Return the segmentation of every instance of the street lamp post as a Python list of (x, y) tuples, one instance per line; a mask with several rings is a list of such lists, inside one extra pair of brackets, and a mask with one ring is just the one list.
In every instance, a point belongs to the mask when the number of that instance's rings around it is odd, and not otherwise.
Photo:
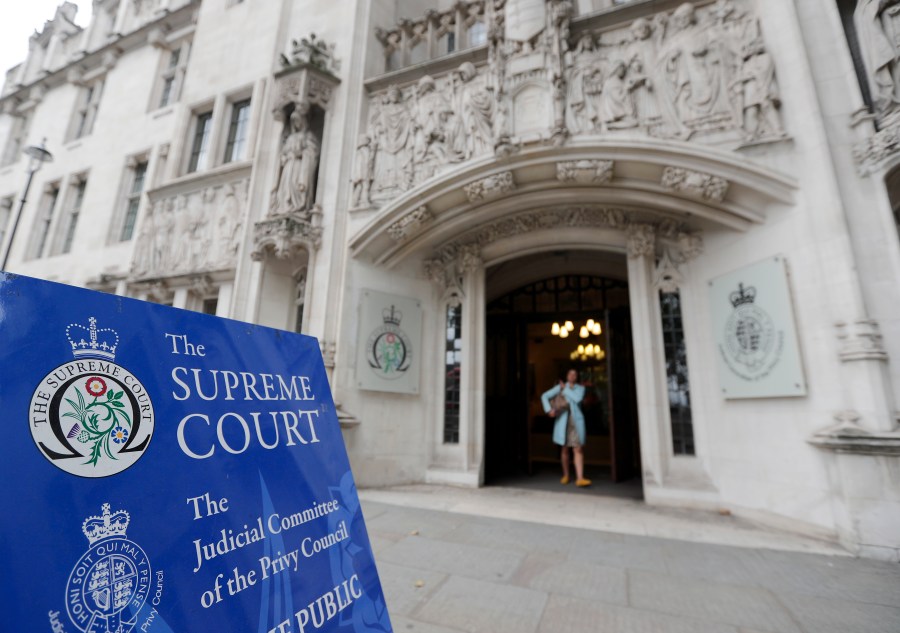
[(39, 146), (29, 146), (22, 152), (30, 158), (27, 169), (28, 175), (22, 197), (17, 210), (7, 242), (7, 247), (4, 256), (0, 271), (5, 271), (13, 244), (18, 226), (32, 181), (34, 175), (41, 167), (46, 162), (52, 162), (53, 158), (52, 154), (46, 149), (45, 144), (46, 139), (44, 139)]

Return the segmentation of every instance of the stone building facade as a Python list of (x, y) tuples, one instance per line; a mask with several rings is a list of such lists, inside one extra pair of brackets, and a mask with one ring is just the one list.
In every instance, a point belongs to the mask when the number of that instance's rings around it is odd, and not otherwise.
[[(364, 486), (425, 482), (476, 486), (556, 459), (538, 398), (560, 369), (575, 366), (589, 385), (587, 461), (608, 469), (614, 481), (637, 478), (647, 503), (719, 509), (840, 542), (863, 555), (899, 560), (900, 438), (896, 400), (900, 383), (900, 243), (897, 232), (900, 187), (900, 1), (868, 0), (350, 0), (330, 5), (313, 0), (96, 0), (90, 26), (81, 29), (68, 2), (30, 38), (28, 59), (7, 72), (0, 100), (0, 245), (15, 272), (310, 334), (319, 339), (357, 479)], [(22, 150), (43, 142), (54, 158), (36, 172), (22, 214), (18, 214), (28, 161)]]

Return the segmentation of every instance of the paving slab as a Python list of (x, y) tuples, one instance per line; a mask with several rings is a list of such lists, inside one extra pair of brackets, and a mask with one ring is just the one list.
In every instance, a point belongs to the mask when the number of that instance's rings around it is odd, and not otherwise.
[(387, 562), (412, 568), (429, 569), (468, 578), (497, 581), (507, 581), (523, 561), (524, 554), (490, 547), (463, 544), (417, 536), (404, 539), (382, 550), (379, 559)]
[(729, 625), (676, 616), (666, 615), (599, 603), (593, 601), (551, 594), (538, 630), (539, 633), (570, 633), (575, 632), (620, 633), (738, 633), (738, 629)]
[[(839, 633), (900, 633), (900, 564), (854, 558), (835, 545), (699, 513), (655, 514), (655, 508), (628, 507), (626, 520), (618, 521), (615, 514), (631, 500), (584, 497), (567, 507), (566, 497), (543, 491), (468, 490), (405, 488), (399, 490), (359, 491), (395, 631), (418, 633), (507, 632), (524, 633)], [(708, 535), (710, 542), (659, 537), (667, 524), (675, 527), (674, 534)], [(613, 522), (617, 531), (600, 529)], [(696, 525), (685, 527), (695, 515)]]
[(750, 627), (780, 633), (801, 633), (793, 618), (768, 591), (753, 587), (743, 587), (670, 576), (632, 569), (629, 573), (629, 604), (635, 608), (739, 626)]
[(414, 615), (417, 619), (447, 626), (472, 633), (530, 633), (536, 631), (545, 607), (547, 594), (533, 590), (496, 583), (453, 577), (440, 587), (433, 597)]
[[(785, 595), (778, 598), (781, 602), (792, 614), (804, 629), (810, 633), (900, 633), (900, 608), (852, 602), (844, 600), (813, 598), (809, 596), (799, 596)], [(895, 604), (900, 605), (900, 594)]]

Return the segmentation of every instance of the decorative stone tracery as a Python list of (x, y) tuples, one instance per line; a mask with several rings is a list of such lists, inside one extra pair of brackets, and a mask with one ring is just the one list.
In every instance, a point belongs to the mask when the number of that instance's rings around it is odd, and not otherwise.
[(566, 183), (573, 182), (586, 185), (601, 185), (611, 183), (615, 166), (613, 160), (586, 159), (574, 161), (564, 161), (557, 163), (557, 180)]
[(469, 201), (473, 203), (485, 201), (499, 197), (515, 189), (516, 185), (511, 171), (506, 171), (491, 175), (464, 186), (464, 190)]
[(434, 218), (425, 205), (417, 208), (389, 226), (387, 230), (392, 239), (399, 241), (404, 241), (416, 233), (421, 227), (429, 222)]
[(723, 178), (692, 170), (671, 166), (664, 169), (661, 180), (661, 185), (669, 189), (704, 199), (716, 202), (723, 202), (729, 187), (729, 182)]
[(481, 252), (487, 246), (497, 241), (541, 230), (551, 230), (561, 228), (605, 228), (625, 231), (628, 257), (654, 256), (659, 242), (664, 239), (670, 250), (678, 255), (679, 261), (686, 262), (696, 257), (702, 250), (702, 237), (698, 234), (689, 232), (686, 227), (670, 220), (654, 221), (617, 207), (564, 207), (537, 210), (506, 217), (484, 224), (443, 245), (437, 249), (435, 256), (425, 261), (424, 270), (427, 278), (446, 287), (449, 279), (473, 266), (482, 266)]

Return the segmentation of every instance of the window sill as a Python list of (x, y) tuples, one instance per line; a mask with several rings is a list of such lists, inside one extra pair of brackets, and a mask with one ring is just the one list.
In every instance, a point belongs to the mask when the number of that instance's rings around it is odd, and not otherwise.
[(154, 119), (158, 119), (173, 114), (175, 105), (173, 102), (169, 104), (161, 107), (151, 111), (151, 117)]
[(184, 192), (196, 190), (201, 182), (205, 187), (230, 182), (249, 177), (252, 167), (252, 161), (246, 160), (217, 166), (206, 170), (188, 173), (168, 182), (163, 185), (146, 191), (152, 201), (161, 196), (175, 195)]

